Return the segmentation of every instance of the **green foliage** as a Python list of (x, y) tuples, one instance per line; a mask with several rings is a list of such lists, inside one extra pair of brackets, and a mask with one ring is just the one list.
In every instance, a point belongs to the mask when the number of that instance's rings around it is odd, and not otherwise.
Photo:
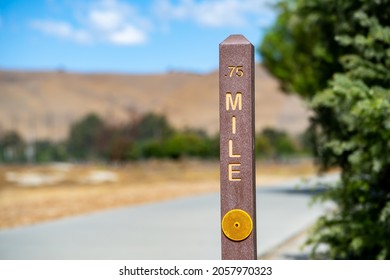
[[(281, 81), (282, 88), (287, 92), (296, 92), (307, 97), (313, 96), (317, 91), (324, 88), (329, 78), (336, 72), (341, 69), (338, 59), (340, 55), (344, 51), (331, 36), (337, 29), (341, 28), (338, 23), (335, 15), (337, 11), (333, 5), (327, 3), (335, 0), (292, 1), (287, 0), (280, 1), (276, 7), (279, 11), (279, 15), (275, 24), (265, 36), (259, 48), (261, 54), (263, 59), (263, 65), (276, 77)], [(327, 17), (323, 17), (322, 14), (327, 14)]]
[(269, 139), (262, 134), (260, 133), (259, 135), (258, 133), (255, 139), (255, 149), (257, 157), (270, 158), (274, 156), (274, 150), (271, 143), (270, 143)]
[(184, 157), (214, 158), (219, 156), (219, 138), (210, 138), (203, 131), (186, 130), (182, 131), (177, 131), (162, 141), (157, 139), (152, 139), (143, 146), (143, 153), (146, 158), (151, 157), (176, 159)]
[(20, 162), (25, 160), (25, 153), (24, 155), (25, 144), (22, 138), (15, 132), (9, 131), (0, 135), (0, 161), (10, 163)]
[[(340, 259), (390, 259), (390, 114), (390, 0), (361, 0), (357, 1), (347, 0), (334, 1), (326, 0), (298, 0), (293, 2), (283, 0), (281, 6), (285, 9), (261, 47), (268, 68), (280, 78), (286, 87), (310, 98), (310, 105), (315, 114), (311, 121), (311, 138), (314, 143), (316, 159), (323, 170), (336, 165), (341, 167), (341, 182), (335, 187), (329, 189), (320, 199), (334, 201), (338, 207), (336, 211), (320, 218), (308, 242), (314, 245), (314, 254), (321, 243), (329, 246), (329, 257)], [(276, 42), (269, 37), (277, 37), (281, 46), (275, 45), (277, 61), (267, 52), (271, 52), (269, 43)], [(324, 49), (323, 55), (316, 56), (314, 50), (319, 47)], [(313, 74), (302, 84), (298, 78)], [(286, 72), (285, 76), (278, 74), (278, 68), (283, 68)], [(281, 33), (277, 28), (281, 28), (286, 33)], [(279, 61), (279, 65), (270, 65)], [(285, 46), (289, 51), (283, 52)]]
[(42, 163), (56, 161), (64, 161), (68, 159), (66, 147), (66, 143), (53, 143), (49, 141), (39, 141), (27, 143), (15, 132), (6, 132), (0, 136), (0, 162), (9, 163), (16, 163), (35, 162)]
[(68, 141), (68, 150), (71, 156), (75, 158), (84, 160), (93, 158), (100, 155), (99, 147), (100, 147), (99, 143), (100, 141), (104, 142), (104, 138), (108, 135), (103, 134), (104, 128), (104, 122), (95, 114), (89, 114), (79, 121), (72, 125), (69, 136)]
[(53, 143), (49, 141), (45, 140), (46, 141), (38, 141), (34, 143), (30, 146), (34, 149), (34, 153), (32, 158), (30, 159), (33, 161), (40, 163), (44, 163), (56, 161), (66, 161), (68, 158), (65, 143)]
[(270, 128), (265, 128), (261, 133), (257, 134), (255, 147), (257, 156), (276, 159), (280, 158), (304, 153), (302, 146), (290, 136), (286, 132)]
[[(118, 162), (154, 158), (164, 158), (177, 159), (190, 157), (218, 159), (220, 150), (219, 135), (209, 136), (204, 131), (191, 129), (177, 130), (172, 127), (164, 116), (148, 113), (122, 125), (113, 126), (105, 122), (98, 116), (94, 114), (90, 114), (75, 122), (71, 127), (68, 139), (60, 143), (54, 143), (47, 140), (39, 141), (25, 145), (22, 139), (16, 134), (7, 134), (0, 138), (0, 147), (12, 154), (12, 160), (4, 158), (3, 153), (0, 162), (18, 162), (25, 161), (41, 163), (70, 160), (83, 161), (97, 160), (102, 161)], [(264, 158), (281, 159), (301, 152), (301, 148), (286, 132), (270, 129), (266, 129), (258, 135), (256, 142), (257, 156)], [(18, 149), (19, 159), (13, 154)]]
[(170, 136), (174, 133), (174, 129), (170, 125), (164, 116), (159, 115), (151, 113), (147, 113), (147, 114), (143, 116), (137, 125), (138, 129), (137, 134), (137, 138), (141, 140), (150, 139), (164, 139)]
[(104, 159), (112, 161), (121, 161), (134, 160), (146, 158), (168, 158), (177, 159), (183, 157), (215, 157), (219, 156), (219, 138), (211, 138), (201, 131), (188, 130), (178, 131), (172, 128), (164, 116), (159, 115), (152, 113), (148, 113), (139, 118), (134, 121), (123, 126), (114, 127), (106, 124), (95, 115), (88, 115), (79, 122), (75, 123), (72, 127), (68, 143), (69, 150), (75, 159), (83, 160), (90, 159)]

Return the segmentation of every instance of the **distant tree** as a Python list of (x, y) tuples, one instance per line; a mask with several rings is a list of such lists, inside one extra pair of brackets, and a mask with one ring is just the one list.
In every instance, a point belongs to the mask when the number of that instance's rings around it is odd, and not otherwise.
[(219, 132), (218, 134), (211, 136), (209, 136), (205, 139), (206, 145), (208, 148), (208, 157), (213, 158), (219, 158), (220, 154), (220, 139)]
[(150, 139), (165, 139), (173, 134), (174, 130), (170, 125), (167, 120), (165, 116), (160, 115), (153, 113), (147, 113), (140, 119), (137, 125), (137, 139), (141, 140)]
[(255, 138), (255, 145), (256, 155), (263, 158), (269, 158), (273, 157), (273, 153), (274, 151), (272, 146), (268, 138), (263, 135), (262, 133), (258, 133)]
[(292, 138), (286, 132), (275, 129), (269, 128), (267, 128), (262, 131), (261, 136), (268, 142), (270, 155), (274, 157), (288, 156), (297, 153), (298, 151), (297, 145), (294, 142)]
[(180, 157), (203, 157), (208, 156), (209, 150), (207, 144), (205, 135), (196, 131), (187, 130), (182, 132), (177, 132), (165, 141), (163, 147), (164, 154), (169, 157), (176, 159)]
[(335, 188), (331, 188), (320, 198), (331, 200), (337, 204), (337, 210), (320, 218), (308, 242), (315, 245), (313, 254), (320, 244), (328, 245), (328, 253), (330, 258), (351, 259), (390, 259), (390, 82), (390, 0), (337, 0), (282, 0), (278, 6), (280, 13), (276, 23), (266, 36), (260, 48), (266, 67), (281, 80), (284, 88), (307, 97), (314, 114), (311, 120), (311, 138), (314, 142), (314, 153), (322, 170), (336, 165), (341, 168), (341, 181)]
[(35, 151), (35, 160), (39, 163), (62, 161), (66, 161), (68, 158), (66, 151), (66, 147), (65, 143), (59, 142), (61, 143), (54, 143), (48, 140), (41, 140), (34, 143), (33, 144)]
[(98, 139), (108, 137), (111, 135), (102, 135), (105, 127), (104, 123), (100, 117), (95, 114), (89, 114), (81, 120), (77, 122), (72, 125), (68, 139), (68, 150), (71, 155), (76, 158), (85, 160), (86, 159), (96, 158), (101, 156), (101, 153), (99, 153), (98, 144)]
[(133, 158), (133, 153), (132, 155), (134, 143), (131, 139), (124, 137), (119, 136), (121, 137), (116, 137), (112, 138), (109, 144), (108, 151), (108, 158), (110, 161), (123, 162)]
[(21, 162), (25, 160), (24, 150), (25, 148), (25, 144), (23, 140), (19, 134), (17, 132), (13, 131), (4, 131), (0, 137), (0, 150), (1, 152), (0, 157), (1, 161), (8, 162)]

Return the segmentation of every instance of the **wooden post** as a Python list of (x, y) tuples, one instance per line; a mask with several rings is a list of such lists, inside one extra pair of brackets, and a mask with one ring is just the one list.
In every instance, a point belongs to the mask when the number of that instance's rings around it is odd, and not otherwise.
[(222, 259), (257, 259), (256, 226), (256, 196), (254, 138), (254, 47), (243, 35), (231, 35), (219, 45), (219, 92), (220, 126), (220, 174), (221, 206), (222, 252)]

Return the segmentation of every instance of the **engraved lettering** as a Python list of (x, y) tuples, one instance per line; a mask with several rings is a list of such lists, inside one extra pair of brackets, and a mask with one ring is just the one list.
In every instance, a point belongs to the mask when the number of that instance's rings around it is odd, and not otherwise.
[[(229, 77), (232, 77), (235, 71), (235, 75), (238, 77), (242, 77), (244, 74), (242, 67), (244, 66), (228, 66), (228, 67), (230, 70)], [(226, 74), (225, 76), (227, 76)]]
[[(240, 176), (239, 178), (240, 170), (235, 168), (238, 168), (242, 165), (239, 163), (229, 163), (228, 166), (228, 177), (229, 181), (233, 182), (236, 181), (241, 181), (241, 180)], [(234, 176), (235, 175), (237, 176)]]
[(234, 116), (232, 116), (232, 134), (236, 134), (236, 117)]
[(233, 154), (233, 140), (230, 139), (229, 142), (229, 146), (228, 144), (229, 148), (229, 157), (236, 158), (238, 158), (242, 156), (239, 154)]
[(233, 101), (233, 96), (231, 92), (226, 92), (226, 111), (229, 111), (231, 106), (232, 110), (236, 110), (238, 106), (238, 110), (242, 110), (242, 94), (241, 92), (237, 92)]

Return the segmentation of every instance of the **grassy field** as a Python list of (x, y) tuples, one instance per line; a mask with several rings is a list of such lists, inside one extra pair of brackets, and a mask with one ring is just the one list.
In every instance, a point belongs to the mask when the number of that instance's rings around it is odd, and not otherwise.
[[(9, 228), (57, 219), (59, 218), (112, 208), (147, 203), (180, 197), (219, 191), (219, 161), (205, 161), (187, 160), (185, 161), (152, 161), (132, 163), (123, 166), (58, 164), (34, 166), (0, 166), (0, 229)], [(257, 163), (257, 183), (259, 187), (266, 184), (274, 183), (295, 177), (312, 175), (316, 172), (313, 165), (309, 160), (298, 164), (279, 164)]]

